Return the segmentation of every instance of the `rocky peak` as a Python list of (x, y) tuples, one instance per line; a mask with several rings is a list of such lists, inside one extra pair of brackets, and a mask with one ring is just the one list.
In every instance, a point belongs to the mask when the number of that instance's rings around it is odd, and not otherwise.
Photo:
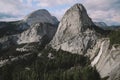
[(53, 47), (58, 49), (60, 48), (66, 51), (69, 51), (73, 53), (78, 53), (82, 54), (86, 52), (87, 48), (88, 45), (89, 47), (92, 46), (92, 43), (93, 45), (96, 39), (96, 35), (93, 26), (94, 28), (94, 25), (92, 21), (87, 14), (87, 12), (83, 5), (81, 4), (75, 4), (75, 5), (71, 7), (71, 8), (67, 10), (60, 23), (57, 31), (54, 38), (53, 39), (50, 44), (52, 44)]
[[(73, 29), (79, 30), (75, 32), (78, 32), (79, 34), (79, 31), (84, 31), (85, 30), (89, 27), (93, 25), (94, 25), (90, 18), (89, 17), (86, 10), (82, 4), (77, 4), (73, 5), (70, 9), (68, 9), (63, 18), (61, 22), (61, 23), (65, 21), (66, 19), (66, 22), (70, 22), (68, 23), (69, 25), (68, 24), (68, 26), (65, 27), (71, 27), (69, 26), (70, 25), (72, 26), (73, 25), (77, 25), (73, 27), (75, 28)], [(77, 28), (79, 29), (76, 29)]]
[(58, 20), (53, 16), (46, 10), (44, 9), (39, 9), (41, 10), (37, 10), (33, 12), (27, 16), (25, 17), (24, 21), (28, 23), (30, 25), (32, 25), (38, 23), (49, 23), (54, 24), (58, 23)]

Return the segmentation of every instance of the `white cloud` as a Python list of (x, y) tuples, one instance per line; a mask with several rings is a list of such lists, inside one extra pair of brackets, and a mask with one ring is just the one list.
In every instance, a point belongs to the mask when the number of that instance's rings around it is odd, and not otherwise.
[(20, 2), (19, 1), (7, 0), (0, 0), (0, 13), (11, 14), (11, 15), (15, 15), (20, 13), (20, 9), (19, 8), (21, 7), (17, 6), (21, 4), (19, 4)]
[(23, 19), (21, 18), (2, 18), (4, 19), (0, 19), (0, 21), (9, 21), (7, 22), (11, 21), (15, 21)]
[(27, 0), (27, 6), (32, 7), (32, 4), (33, 0)]
[(92, 21), (103, 21), (109, 24), (115, 23), (119, 23), (120, 25), (120, 9), (119, 11), (120, 5), (120, 0), (14, 0), (16, 1), (12, 0), (0, 0), (0, 13), (8, 14), (14, 16), (18, 16), (16, 17), (24, 16), (35, 10), (43, 8), (47, 9), (60, 20), (63, 15), (64, 15), (65, 11), (73, 5), (73, 4), (78, 3), (82, 3), (86, 8), (90, 17), (94, 20)]
[(51, 14), (57, 17), (59, 21), (60, 19), (61, 21), (61, 19), (67, 10), (69, 8), (67, 8), (63, 9), (54, 11), (51, 11)]
[(102, 21), (107, 22), (105, 23), (112, 25), (110, 24), (119, 23), (120, 25), (120, 18), (119, 20), (120, 16), (119, 13), (120, 15), (120, 9), (119, 11), (120, 5), (120, 1), (118, 0), (84, 0), (83, 3), (87, 9), (90, 17), (94, 20), (92, 21)]
[(22, 3), (23, 3), (23, 0), (18, 0)]
[(76, 0), (33, 0), (39, 3), (37, 5), (41, 7), (52, 7), (62, 5), (73, 4), (78, 1)]
[[(16, 20), (19, 16), (20, 17), (26, 16), (25, 15), (27, 11), (27, 10), (31, 10), (29, 9), (32, 8), (27, 5), (22, 3), (25, 1), (21, 0), (14, 0), (16, 1), (12, 0), (0, 0), (0, 12), (1, 14), (5, 14), (11, 16), (13, 16), (13, 20), (16, 16)], [(10, 21), (12, 19), (10, 16)], [(3, 17), (5, 17), (4, 15)], [(8, 18), (7, 19), (8, 21)], [(5, 20), (6, 20), (6, 19), (5, 18)]]

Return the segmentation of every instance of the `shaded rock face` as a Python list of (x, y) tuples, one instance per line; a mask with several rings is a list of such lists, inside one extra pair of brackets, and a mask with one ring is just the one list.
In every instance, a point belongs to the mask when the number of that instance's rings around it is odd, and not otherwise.
[(65, 13), (65, 14), (62, 19), (60, 23), (57, 31), (55, 36), (51, 42), (52, 43), (50, 43), (52, 47), (58, 49), (60, 48), (66, 51), (68, 51), (74, 53), (84, 54), (87, 50), (88, 48), (92, 48), (93, 44), (94, 45), (97, 38), (97, 36), (96, 36), (94, 28), (91, 27), (94, 26), (94, 25), (92, 21), (88, 16), (86, 11), (82, 4), (77, 4), (73, 6)]
[[(93, 24), (92, 20), (89, 18), (85, 9), (81, 4), (77, 4), (73, 6), (65, 13), (65, 14), (62, 19), (60, 23), (57, 31), (53, 39), (50, 43), (49, 46), (50, 46), (55, 49), (59, 50), (60, 49), (73, 53), (76, 53), (84, 55), (89, 57), (91, 61), (91, 65), (96, 67), (96, 68), (99, 72), (102, 78), (109, 76), (108, 80), (120, 80), (115, 78), (119, 78), (120, 76), (118, 76), (120, 73), (117, 71), (120, 67), (120, 50), (119, 45), (116, 47), (112, 46), (112, 48), (110, 48), (110, 42), (109, 38), (105, 38), (100, 36), (106, 32), (100, 28), (99, 28)], [(115, 69), (116, 71), (116, 72), (114, 71)]]
[(31, 25), (30, 26), (37, 23), (49, 23), (55, 25), (58, 23), (58, 19), (57, 21), (56, 17), (52, 16), (48, 11), (44, 9), (40, 9), (40, 10), (35, 11), (30, 14), (29, 15), (25, 17), (24, 21), (27, 23), (29, 24), (27, 25)]
[(0, 38), (5, 36), (16, 35), (14, 34), (19, 34), (28, 29), (30, 26), (22, 20), (18, 21), (6, 22), (0, 22)]

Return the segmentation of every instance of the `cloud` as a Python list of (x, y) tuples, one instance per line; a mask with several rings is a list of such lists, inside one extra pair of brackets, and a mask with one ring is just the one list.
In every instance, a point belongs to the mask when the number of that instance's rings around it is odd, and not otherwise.
[(19, 6), (18, 2), (20, 1), (7, 0), (0, 0), (0, 13), (3, 13), (8, 14), (8, 13), (12, 15), (16, 15), (16, 13), (19, 13), (19, 9), (20, 11), (18, 4)]
[(3, 17), (1, 18), (12, 18), (16, 17), (16, 18), (20, 17), (24, 17), (25, 16), (31, 12), (38, 9), (43, 9), (43, 8), (48, 10), (53, 15), (54, 15), (60, 20), (64, 14), (66, 10), (72, 6), (73, 4), (78, 3), (82, 3), (86, 8), (90, 17), (91, 17), (93, 21), (98, 21), (102, 22), (100, 21), (106, 22), (106, 23), (111, 25), (112, 24), (120, 24), (120, 9), (119, 11), (120, 5), (120, 0), (15, 0), (17, 1), (11, 0), (0, 0), (0, 14), (6, 14), (1, 16)]
[(61, 21), (61, 19), (67, 10), (69, 8), (64, 8), (66, 9), (55, 10), (57, 11), (51, 11), (51, 14), (57, 17), (59, 21), (60, 19)]
[(86, 7), (88, 11), (89, 15), (93, 20), (94, 21), (103, 21), (110, 25), (115, 23), (116, 25), (116, 23), (119, 24), (120, 24), (120, 18), (119, 20), (120, 16), (119, 13), (120, 15), (120, 9), (119, 11), (120, 5), (120, 1), (118, 0), (84, 0), (83, 3)]
[(23, 17), (24, 16), (26, 11), (28, 11), (26, 10), (30, 8), (28, 6), (23, 4), (23, 0), (15, 0), (17, 1), (11, 0), (0, 0), (0, 17), (1, 15), (0, 19), (7, 18), (7, 19), (10, 18), (14, 18)]
[(77, 0), (33, 0), (36, 1), (38, 3), (37, 6), (44, 7), (53, 7), (63, 5), (67, 5), (75, 3)]

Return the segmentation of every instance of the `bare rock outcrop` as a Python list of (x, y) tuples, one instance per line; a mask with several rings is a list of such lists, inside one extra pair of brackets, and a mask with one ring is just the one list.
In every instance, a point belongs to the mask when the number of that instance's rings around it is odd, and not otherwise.
[(94, 25), (92, 21), (88, 16), (86, 10), (82, 4), (77, 4), (73, 6), (68, 10), (67, 11), (63, 17), (60, 23), (57, 31), (55, 36), (51, 42), (50, 44), (53, 48), (58, 49), (60, 48), (66, 51), (68, 51), (74, 53), (84, 54), (87, 50), (88, 48), (92, 48), (94, 45), (97, 39), (96, 33), (94, 27), (91, 26), (95, 26)]
[(71, 7), (71, 8), (67, 10), (60, 23), (57, 31), (53, 39), (50, 43), (50, 44), (48, 45), (57, 50), (61, 49), (72, 53), (76, 53), (84, 55), (89, 57), (91, 61), (91, 65), (96, 67), (96, 68), (99, 72), (102, 78), (107, 77), (108, 77), (108, 80), (119, 80), (120, 78), (119, 74), (120, 74), (117, 70), (120, 68), (120, 45), (110, 45), (110, 41), (109, 38), (105, 38), (104, 35), (106, 35), (106, 31), (94, 25), (94, 24), (87, 14), (87, 12), (83, 5), (81, 4), (75, 4), (75, 5)]

